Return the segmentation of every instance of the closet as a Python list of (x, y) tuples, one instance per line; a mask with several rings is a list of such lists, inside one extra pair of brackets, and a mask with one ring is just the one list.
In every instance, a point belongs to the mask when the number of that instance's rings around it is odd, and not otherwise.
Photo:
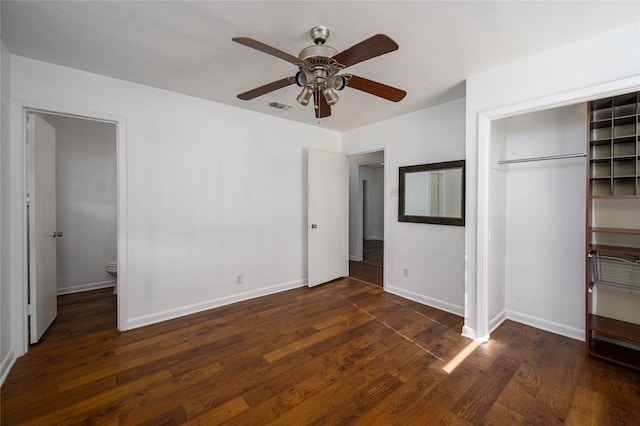
[(586, 321), (586, 351), (588, 355), (614, 362), (640, 370), (640, 106), (640, 92), (590, 102), (588, 112), (589, 129), (587, 203), (587, 250)]
[(585, 201), (586, 163), (585, 142), (588, 136), (586, 123), (587, 105), (582, 103), (512, 116), (492, 122), (489, 156), (488, 185), (487, 294), (489, 325), (493, 331), (505, 318), (573, 338), (582, 340), (584, 336), (585, 230)]

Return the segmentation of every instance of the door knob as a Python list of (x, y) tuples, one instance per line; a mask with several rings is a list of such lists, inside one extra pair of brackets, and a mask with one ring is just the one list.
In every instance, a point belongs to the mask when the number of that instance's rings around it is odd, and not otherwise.
[(311, 227), (312, 228), (314, 229), (318, 227), (318, 225), (316, 224), (312, 224)]
[(55, 231), (57, 232), (53, 232), (52, 237), (54, 238), (58, 237), (62, 237), (63, 236), (63, 232)]

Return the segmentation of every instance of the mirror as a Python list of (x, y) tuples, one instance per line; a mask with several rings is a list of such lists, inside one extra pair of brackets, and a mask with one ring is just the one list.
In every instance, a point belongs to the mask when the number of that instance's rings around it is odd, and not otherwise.
[(465, 160), (444, 162), (402, 167), (399, 168), (399, 204), (398, 221), (449, 225), (464, 226), (465, 206)]

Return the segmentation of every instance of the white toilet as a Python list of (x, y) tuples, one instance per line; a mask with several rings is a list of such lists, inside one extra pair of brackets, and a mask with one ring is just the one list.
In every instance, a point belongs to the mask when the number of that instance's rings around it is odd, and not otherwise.
[(109, 274), (115, 278), (116, 283), (114, 289), (114, 293), (116, 293), (118, 284), (117, 279), (117, 260), (107, 261), (105, 268), (105, 271)]

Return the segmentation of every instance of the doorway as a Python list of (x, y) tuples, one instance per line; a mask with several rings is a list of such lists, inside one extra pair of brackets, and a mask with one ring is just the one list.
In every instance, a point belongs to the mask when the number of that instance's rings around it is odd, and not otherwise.
[[(55, 295), (74, 293), (116, 286), (116, 277), (105, 270), (107, 262), (116, 261), (118, 256), (118, 199), (117, 123), (47, 112), (26, 110), (27, 123), (36, 118), (43, 121), (53, 129), (54, 158), (53, 163), (55, 181), (52, 200), (55, 234), (53, 250), (45, 255), (54, 258), (53, 279), (53, 290)], [(37, 286), (43, 277), (28, 273), (29, 305), (27, 323), (31, 322), (34, 312), (56, 309), (46, 304), (56, 303), (56, 297), (46, 300), (34, 300), (33, 293), (37, 293)], [(30, 212), (27, 226), (29, 234), (36, 227), (31, 215), (37, 215), (42, 205), (27, 205)], [(27, 247), (30, 268), (38, 262), (33, 254), (34, 248), (30, 243)], [(29, 341), (34, 344), (39, 338), (31, 331)], [(33, 163), (32, 168), (34, 176), (38, 174), (38, 163)], [(33, 140), (38, 143), (37, 137)]]
[(349, 244), (349, 277), (382, 287), (384, 272), (384, 186), (385, 182), (384, 163), (384, 151), (349, 156), (349, 202), (350, 210), (349, 219), (350, 223)]

